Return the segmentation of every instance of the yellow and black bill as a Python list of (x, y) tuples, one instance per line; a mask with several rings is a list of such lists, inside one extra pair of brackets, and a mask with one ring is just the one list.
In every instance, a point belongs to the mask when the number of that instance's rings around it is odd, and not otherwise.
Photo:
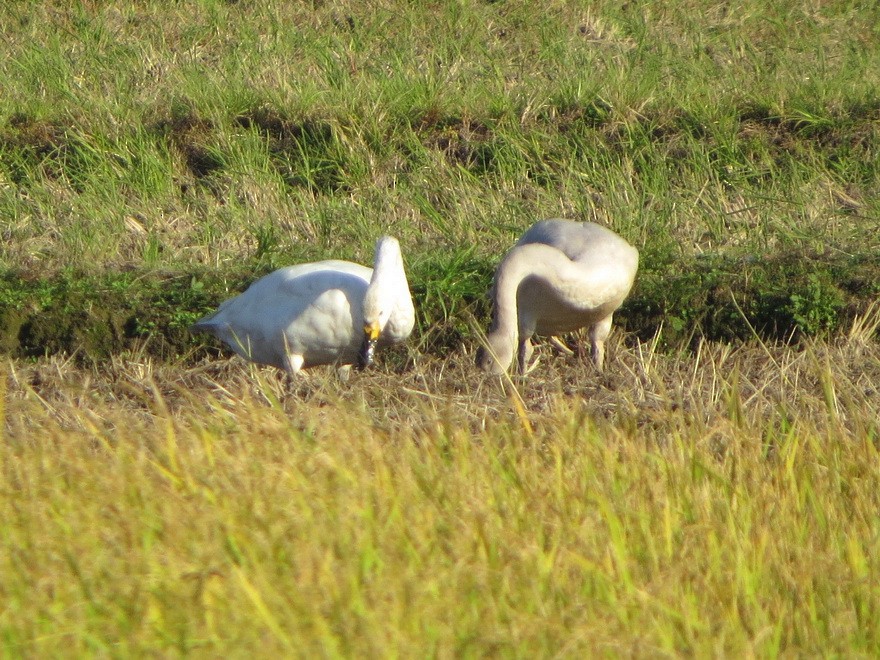
[(359, 369), (365, 369), (373, 362), (375, 350), (381, 332), (378, 323), (364, 324), (364, 339), (359, 352), (357, 365)]

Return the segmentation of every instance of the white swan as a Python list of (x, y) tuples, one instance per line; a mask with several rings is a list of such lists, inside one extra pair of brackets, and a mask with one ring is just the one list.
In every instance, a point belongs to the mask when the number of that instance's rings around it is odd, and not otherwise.
[(364, 367), (371, 363), (375, 346), (401, 342), (409, 336), (414, 326), (414, 309), (398, 241), (386, 235), (377, 241), (373, 269), (352, 262), (332, 260), (296, 265), (277, 270), (256, 281), (244, 293), (222, 303), (217, 311), (195, 323), (190, 331), (212, 333), (245, 359), (286, 370), (291, 375), (297, 374), (302, 368), (331, 363)]
[(525, 373), (532, 351), (531, 336), (536, 333), (550, 336), (590, 326), (591, 356), (600, 371), (604, 364), (604, 342), (610, 332), (613, 312), (620, 306), (632, 287), (638, 266), (638, 251), (613, 231), (591, 222), (580, 223), (553, 218), (535, 223), (505, 256), (496, 270), (493, 287), (493, 321), (487, 336), (487, 346), (478, 351), (477, 363), (482, 369), (494, 373), (505, 373), (517, 351), (519, 373)]

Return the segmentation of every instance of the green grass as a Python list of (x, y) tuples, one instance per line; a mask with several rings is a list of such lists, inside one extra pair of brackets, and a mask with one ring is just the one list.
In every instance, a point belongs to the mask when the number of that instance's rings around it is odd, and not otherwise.
[(397, 232), (411, 254), (438, 244), (452, 250), (471, 245), (494, 255), (535, 218), (560, 215), (608, 222), (642, 248), (665, 242), (682, 254), (733, 250), (761, 254), (819, 243), (847, 249), (876, 249), (878, 100), (876, 9), (843, 5), (807, 11), (797, 3), (745, 3), (735, 12), (702, 3), (639, 6), (553, 4), (536, 13), (528, 3), (441, 3), (424, 9), (392, 2), (344, 11), (336, 6), (268, 8), (249, 3), (203, 3), (183, 9), (156, 3), (59, 6), (46, 2), (18, 2), (3, 10), (4, 96), (0, 106), (4, 217), (10, 223), (0, 259), (5, 268), (57, 269), (86, 261), (94, 267), (223, 265), (260, 257), (272, 249), (292, 260), (326, 254), (365, 259), (376, 233)]
[[(9, 357), (0, 376), (0, 537), (0, 647), (5, 655), (395, 656), (484, 657), (878, 655), (878, 512), (880, 205), (880, 7), (864, 2), (576, 2), (286, 3), (209, 0), (188, 3), (13, 0), (0, 7), (0, 346)], [(190, 322), (267, 271), (287, 263), (331, 257), (369, 262), (375, 239), (385, 232), (400, 237), (418, 312), (416, 332), (408, 345), (382, 354), (379, 366), (342, 385), (327, 368), (292, 383), (232, 358), (186, 333)], [(607, 373), (539, 347), (540, 363), (526, 379), (500, 382), (474, 373), (472, 356), (488, 320), (487, 290), (495, 263), (525, 228), (543, 216), (593, 220), (617, 230), (642, 252), (640, 275), (611, 338)]]

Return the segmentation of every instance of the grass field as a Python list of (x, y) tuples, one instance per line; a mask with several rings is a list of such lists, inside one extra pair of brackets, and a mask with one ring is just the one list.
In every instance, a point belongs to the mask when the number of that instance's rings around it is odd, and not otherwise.
[[(880, 425), (880, 8), (868, 2), (546, 2), (268, 2), (204, 0), (194, 3), (15, 0), (0, 7), (0, 343), (3, 352), (0, 526), (0, 644), (5, 655), (400, 656), (582, 657), (589, 655), (876, 656), (880, 650)], [(315, 258), (367, 260), (382, 232), (400, 237), (418, 310), (417, 332), (408, 346), (381, 354), (379, 366), (344, 385), (326, 368), (290, 385), (271, 371), (242, 364), (184, 331), (191, 321), (274, 266)], [(530, 223), (544, 216), (598, 221), (625, 236), (642, 251), (641, 274), (611, 342), (606, 374), (541, 346), (539, 366), (523, 380), (483, 378), (471, 366), (488, 311), (484, 295), (498, 257)]]

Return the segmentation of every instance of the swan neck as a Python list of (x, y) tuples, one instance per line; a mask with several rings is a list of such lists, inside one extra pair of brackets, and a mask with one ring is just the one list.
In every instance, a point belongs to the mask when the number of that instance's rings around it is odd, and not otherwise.
[(380, 331), (394, 337), (408, 335), (412, 325), (410, 321), (414, 312), (399, 243), (391, 237), (383, 237), (377, 244), (372, 274), (364, 296), (363, 307), (364, 323), (377, 323)]
[(496, 332), (502, 332), (513, 337), (515, 342), (518, 335), (518, 310), (517, 298), (520, 285), (527, 276), (532, 275), (542, 269), (543, 263), (528, 259), (522, 250), (515, 249), (506, 256), (498, 268), (495, 281), (495, 316), (492, 329)]
[(371, 286), (379, 282), (389, 283), (394, 282), (399, 282), (408, 287), (401, 254), (399, 248), (395, 249), (388, 246), (381, 246), (377, 251), (374, 262), (373, 272), (371, 278)]

